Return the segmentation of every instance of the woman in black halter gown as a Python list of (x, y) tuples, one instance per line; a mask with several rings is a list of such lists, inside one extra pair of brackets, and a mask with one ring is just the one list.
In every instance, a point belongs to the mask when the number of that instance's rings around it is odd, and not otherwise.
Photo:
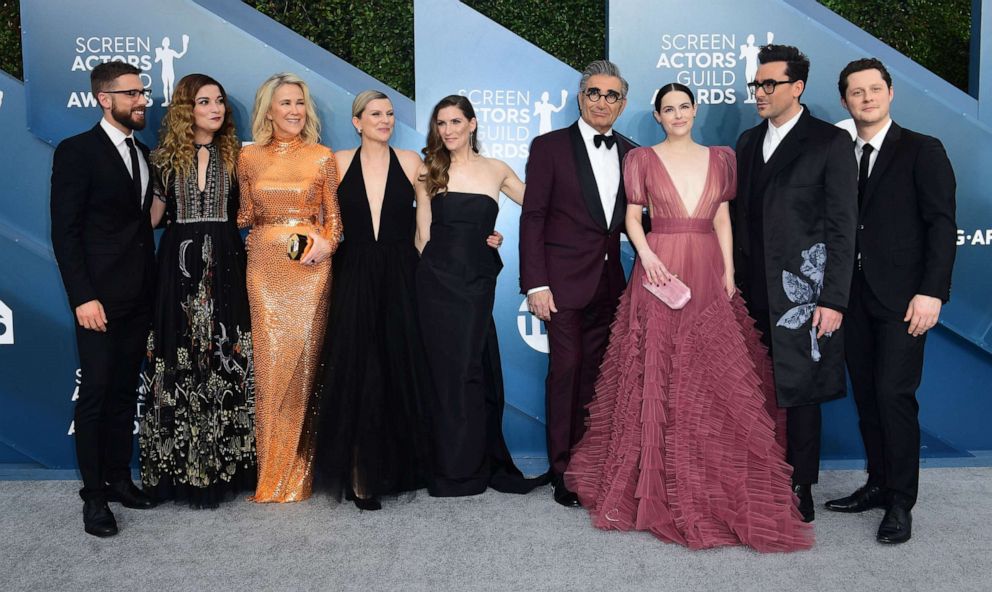
[(362, 510), (380, 509), (380, 496), (423, 488), (430, 475), (430, 441), (426, 407), (431, 385), (418, 324), (415, 302), (414, 273), (419, 258), (413, 242), (415, 226), (413, 179), (421, 162), (416, 152), (392, 149), (388, 144), (395, 123), (391, 101), (380, 91), (366, 91), (357, 96), (353, 105), (353, 122), (363, 141), (358, 149), (336, 152), (340, 180), (338, 196), (345, 238), (333, 258), (333, 291), (324, 350), (324, 366), (320, 388), (321, 405), (317, 436), (318, 483), (339, 497), (343, 492)]
[(493, 231), (499, 208), (497, 200), (501, 191), (518, 203), (522, 203), (524, 185), (506, 163), (479, 155), (474, 109), (465, 97), (454, 95), (444, 98), (433, 110), (423, 166), (417, 180), (417, 245), (423, 252), (416, 276), (417, 298), (425, 345), (434, 384), (431, 411), (433, 429), (434, 475), (428, 491), (435, 496), (462, 496), (483, 493), (489, 486), (503, 492), (524, 493), (543, 483), (543, 479), (525, 479), (510, 457), (502, 432), (503, 385), (496, 331), (492, 316), (497, 275), (503, 266), (497, 252), (486, 245), (486, 239)]

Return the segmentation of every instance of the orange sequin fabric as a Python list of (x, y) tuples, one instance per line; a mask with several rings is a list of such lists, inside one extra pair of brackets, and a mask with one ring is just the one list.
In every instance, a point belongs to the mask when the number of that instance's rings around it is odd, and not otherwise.
[(291, 234), (318, 231), (336, 248), (343, 232), (336, 193), (338, 181), (334, 156), (326, 146), (295, 141), (246, 146), (240, 153), (238, 165), (241, 199), (238, 227), (252, 227), (248, 240), (247, 285), (252, 323), (256, 395), (256, 436), (258, 460), (258, 480), (253, 502), (286, 502), (307, 499), (311, 494), (315, 432), (316, 406), (312, 391), (325, 329), (331, 283), (331, 259), (310, 266), (287, 258), (287, 247)]

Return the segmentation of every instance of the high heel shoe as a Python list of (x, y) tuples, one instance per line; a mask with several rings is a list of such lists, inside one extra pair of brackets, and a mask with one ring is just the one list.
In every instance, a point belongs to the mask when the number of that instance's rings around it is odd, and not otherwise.
[(376, 511), (381, 509), (382, 507), (380, 500), (376, 497), (366, 498), (359, 498), (352, 490), (348, 490), (346, 494), (346, 499), (353, 502), (358, 509), (366, 511)]

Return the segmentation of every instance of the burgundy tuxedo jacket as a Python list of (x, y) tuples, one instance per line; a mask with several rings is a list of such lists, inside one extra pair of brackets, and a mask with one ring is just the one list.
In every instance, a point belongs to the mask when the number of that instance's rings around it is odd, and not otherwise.
[(553, 131), (533, 139), (526, 168), (526, 190), (520, 221), (520, 272), (521, 294), (539, 286), (550, 286), (557, 307), (569, 309), (582, 309), (591, 301), (606, 265), (613, 286), (623, 286), (625, 282), (620, 261), (619, 236), (624, 227), (626, 204), (623, 182), (623, 160), (627, 152), (635, 146), (617, 133), (616, 153), (621, 165), (620, 185), (612, 218), (607, 221), (588, 154), (576, 122), (567, 128)]

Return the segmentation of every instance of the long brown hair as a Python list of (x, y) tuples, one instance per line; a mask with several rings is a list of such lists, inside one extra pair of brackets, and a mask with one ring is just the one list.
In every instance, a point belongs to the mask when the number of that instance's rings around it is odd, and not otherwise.
[[(447, 107), (457, 107), (469, 121), (477, 118), (471, 103), (466, 97), (459, 95), (450, 95), (443, 98), (433, 109), (429, 123), (429, 130), (427, 138), (427, 144), (423, 150), (426, 173), (420, 178), (425, 184), (428, 194), (432, 197), (447, 188), (451, 158), (450, 152), (446, 148), (437, 128), (437, 120), (439, 111)], [(476, 133), (470, 133), (469, 148), (476, 153), (480, 152)]]
[(198, 73), (185, 76), (176, 85), (170, 105), (163, 119), (158, 147), (152, 155), (153, 164), (161, 171), (163, 181), (167, 184), (179, 173), (195, 174), (194, 120), (193, 111), (196, 95), (201, 88), (208, 85), (216, 85), (225, 101), (224, 120), (221, 127), (214, 135), (214, 142), (217, 146), (227, 174), (233, 178), (240, 146), (233, 116), (233, 107), (229, 103), (225, 88), (212, 77)]

